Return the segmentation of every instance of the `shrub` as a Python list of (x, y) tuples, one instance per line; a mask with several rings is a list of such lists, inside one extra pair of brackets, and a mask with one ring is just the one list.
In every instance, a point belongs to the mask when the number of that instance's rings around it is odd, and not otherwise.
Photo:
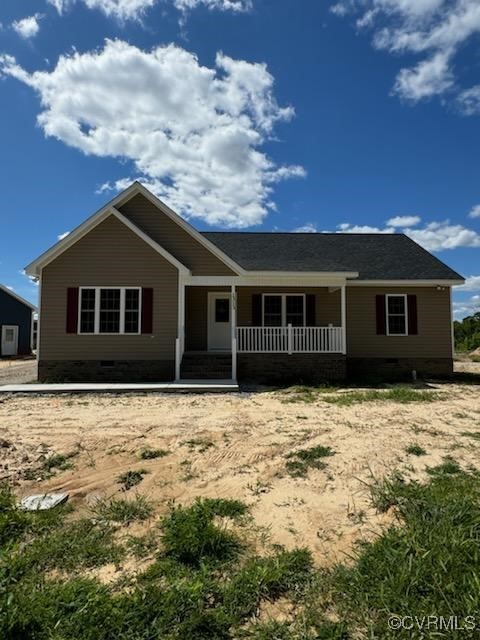
[(409, 454), (417, 456), (422, 456), (427, 454), (427, 451), (417, 443), (413, 443), (409, 445), (408, 445), (405, 450), (407, 454)]

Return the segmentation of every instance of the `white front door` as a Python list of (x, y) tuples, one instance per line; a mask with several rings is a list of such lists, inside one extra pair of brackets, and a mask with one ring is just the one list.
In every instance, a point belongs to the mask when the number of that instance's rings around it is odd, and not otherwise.
[(231, 326), (230, 293), (210, 292), (208, 294), (208, 350), (231, 351)]
[(19, 327), (16, 325), (2, 325), (1, 342), (1, 356), (12, 356), (17, 355), (18, 351), (18, 331)]

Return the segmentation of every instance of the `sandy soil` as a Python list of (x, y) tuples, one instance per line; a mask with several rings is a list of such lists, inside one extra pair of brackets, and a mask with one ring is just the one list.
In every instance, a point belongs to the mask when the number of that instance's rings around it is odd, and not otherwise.
[(7, 384), (22, 384), (36, 381), (37, 377), (37, 363), (35, 359), (28, 359), (6, 360), (0, 360), (0, 385)]
[[(131, 469), (148, 470), (142, 482), (126, 494), (142, 493), (154, 500), (158, 515), (165, 513), (171, 500), (187, 505), (197, 496), (240, 498), (250, 505), (256, 524), (269, 530), (272, 542), (309, 547), (320, 565), (344, 559), (355, 540), (372, 537), (384, 521), (369, 505), (368, 483), (398, 468), (411, 477), (424, 477), (426, 467), (440, 463), (444, 455), (452, 455), (461, 465), (479, 465), (480, 440), (468, 436), (480, 432), (480, 386), (472, 384), (431, 384), (441, 399), (432, 403), (398, 404), (382, 401), (368, 402), (345, 407), (326, 403), (320, 394), (314, 402), (304, 402), (291, 390), (221, 395), (154, 395), (0, 396), (0, 477), (14, 480), (19, 496), (49, 490), (66, 490), (74, 501), (85, 506), (97, 497), (121, 494), (117, 475)], [(293, 450), (322, 444), (332, 447), (337, 453), (326, 460), (326, 470), (311, 470), (306, 479), (290, 477), (285, 470), (285, 456)], [(45, 457), (54, 453), (74, 453), (72, 468), (42, 480), (38, 471)], [(146, 446), (169, 450), (167, 457), (140, 461), (138, 452)], [(426, 456), (407, 455), (404, 447), (416, 441), (428, 451)], [(465, 368), (477, 370), (480, 377), (480, 366), (461, 364)]]

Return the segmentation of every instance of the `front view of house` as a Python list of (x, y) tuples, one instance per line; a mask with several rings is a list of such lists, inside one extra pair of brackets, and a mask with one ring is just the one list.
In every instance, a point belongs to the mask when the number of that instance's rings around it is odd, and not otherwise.
[(136, 182), (27, 267), (27, 273), (40, 281), (38, 365), (40, 381), (164, 381), (206, 378), (264, 382), (341, 380), (348, 375), (377, 375), (400, 378), (415, 369), (419, 375), (444, 375), (452, 372), (451, 286), (464, 283), (462, 277), (403, 234), (330, 234), (198, 232), (140, 184)]

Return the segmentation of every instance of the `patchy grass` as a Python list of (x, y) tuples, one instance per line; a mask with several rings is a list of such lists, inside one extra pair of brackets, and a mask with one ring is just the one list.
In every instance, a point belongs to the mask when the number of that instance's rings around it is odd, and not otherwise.
[(231, 560), (241, 552), (241, 546), (235, 535), (224, 527), (219, 526), (214, 521), (215, 516), (235, 518), (246, 513), (246, 507), (238, 501), (223, 500), (197, 499), (191, 507), (174, 507), (171, 513), (161, 522), (162, 540), (166, 555), (188, 565), (197, 566), (204, 558), (213, 561), (222, 561)]
[(170, 454), (170, 451), (162, 449), (156, 449), (145, 447), (139, 453), (139, 457), (144, 460), (156, 459), (157, 458), (164, 457)]
[(476, 431), (472, 432), (468, 431), (464, 431), (460, 433), (460, 435), (466, 437), (476, 440), (480, 440), (480, 431)]
[(433, 402), (441, 400), (446, 397), (439, 393), (431, 391), (413, 389), (409, 387), (395, 387), (391, 389), (381, 390), (374, 389), (343, 392), (333, 395), (323, 396), (322, 400), (330, 404), (336, 404), (340, 406), (348, 406), (359, 403), (379, 401), (400, 403), (405, 404), (417, 402)]
[(305, 449), (292, 452), (287, 455), (288, 460), (285, 466), (289, 474), (293, 477), (306, 477), (310, 468), (317, 469), (326, 469), (326, 464), (323, 460), (323, 458), (333, 456), (336, 452), (327, 446), (320, 445), (307, 449)]
[(148, 473), (148, 471), (144, 469), (138, 470), (130, 470), (119, 475), (117, 479), (117, 483), (122, 485), (123, 490), (126, 491), (130, 489), (139, 484), (142, 480), (144, 475)]
[(421, 456), (427, 455), (427, 451), (421, 446), (417, 443), (412, 443), (405, 448), (405, 452), (410, 455)]
[(348, 406), (359, 403), (379, 401), (388, 401), (397, 403), (432, 402), (445, 399), (446, 395), (433, 391), (416, 389), (408, 386), (401, 385), (386, 389), (370, 389), (336, 390), (335, 387), (319, 387), (311, 386), (291, 387), (287, 392), (281, 391), (285, 396), (281, 402), (288, 403), (300, 402), (311, 403), (320, 401), (341, 406)]
[(215, 447), (215, 444), (211, 441), (207, 439), (198, 437), (200, 438), (195, 438), (184, 441), (183, 444), (187, 446), (190, 450), (197, 449), (201, 453), (206, 451), (210, 448)]
[[(8, 487), (0, 487), (0, 538), (2, 557), (0, 568), (0, 638), (7, 640), (77, 640), (170, 638), (177, 640), (231, 640), (244, 637), (259, 640), (352, 640), (356, 638), (409, 639), (414, 638), (452, 637), (452, 627), (438, 628), (438, 617), (458, 616), (458, 623), (464, 625), (461, 638), (474, 639), (478, 631), (465, 625), (466, 618), (480, 610), (478, 533), (479, 529), (480, 474), (464, 471), (452, 460), (446, 458), (442, 464), (432, 468), (429, 482), (407, 481), (397, 472), (371, 486), (372, 502), (381, 511), (391, 510), (393, 521), (372, 541), (358, 544), (347, 564), (339, 564), (330, 569), (315, 568), (308, 550), (273, 547), (257, 552), (245, 540), (247, 506), (235, 500), (197, 499), (191, 506), (173, 507), (160, 525), (139, 538), (130, 537), (123, 547), (115, 543), (115, 528), (88, 519), (72, 520), (75, 515), (67, 506), (43, 513), (19, 512)], [(92, 576), (96, 568), (123, 562), (129, 554), (134, 558), (156, 558), (147, 570), (118, 582), (104, 584)], [(421, 627), (390, 629), (388, 622), (391, 615), (420, 621)], [(288, 615), (277, 615), (279, 599)], [(430, 616), (436, 616), (436, 626), (428, 627)]]
[(445, 456), (442, 463), (434, 467), (427, 467), (427, 472), (432, 476), (444, 476), (455, 475), (460, 474), (462, 470), (458, 462), (450, 456)]
[(53, 454), (45, 459), (42, 464), (42, 470), (48, 474), (58, 470), (64, 471), (73, 468), (72, 458), (78, 455), (78, 452), (72, 452), (68, 454)]
[(149, 500), (145, 497), (137, 494), (134, 499), (125, 499), (113, 497), (107, 500), (98, 501), (95, 505), (93, 510), (97, 518), (104, 521), (109, 521), (128, 524), (135, 521), (144, 521), (150, 518), (153, 513), (153, 506)]

